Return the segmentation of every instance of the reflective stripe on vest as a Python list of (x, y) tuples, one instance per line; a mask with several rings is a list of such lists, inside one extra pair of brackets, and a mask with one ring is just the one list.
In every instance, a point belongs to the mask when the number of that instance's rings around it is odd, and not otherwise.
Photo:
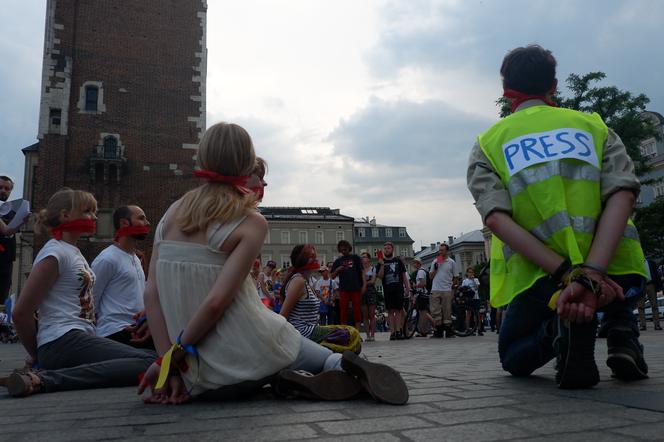
[[(575, 216), (571, 216), (566, 212), (559, 212), (549, 218), (534, 228), (529, 231), (541, 241), (545, 242), (553, 236), (557, 232), (567, 227), (571, 227), (574, 232), (584, 233), (594, 235), (596, 227), (596, 220), (589, 217)], [(636, 228), (633, 225), (627, 224), (623, 233), (623, 237), (631, 240), (640, 241)], [(503, 251), (504, 261), (509, 261), (510, 257), (516, 253), (507, 244), (503, 244)]]
[(595, 181), (599, 182), (600, 178), (600, 171), (592, 165), (584, 163), (578, 164), (561, 161), (546, 163), (537, 167), (525, 169), (512, 176), (507, 186), (509, 192), (512, 198), (522, 192), (528, 186), (545, 180), (555, 176), (559, 176), (566, 179), (573, 180), (580, 180)]
[[(608, 129), (598, 114), (591, 115), (571, 110), (544, 106), (535, 106), (518, 111), (497, 123), (478, 137), (479, 145), (510, 195), (513, 220), (555, 252), (568, 259), (575, 265), (582, 264), (590, 250), (597, 225), (602, 213), (601, 188), (601, 173), (605, 144), (608, 134)], [(540, 278), (546, 276), (546, 272), (523, 256), (517, 253), (494, 236), (491, 254), (491, 305), (496, 307), (508, 304), (518, 295), (531, 287)], [(628, 221), (607, 271), (612, 275), (643, 274), (643, 254), (636, 229), (632, 222)]]

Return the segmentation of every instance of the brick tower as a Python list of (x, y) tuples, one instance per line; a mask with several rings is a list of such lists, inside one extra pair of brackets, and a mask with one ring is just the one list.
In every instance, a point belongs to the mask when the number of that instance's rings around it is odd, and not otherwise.
[(38, 143), (26, 149), (26, 194), (36, 211), (43, 208), (51, 195), (62, 186), (91, 191), (99, 201), (98, 233), (88, 241), (79, 243), (88, 260), (111, 241), (113, 231), (111, 215), (114, 208), (134, 202), (142, 207), (154, 225), (171, 202), (197, 184), (191, 176), (197, 147), (205, 127), (206, 35), (206, 0), (106, 0), (102, 1), (48, 0), (47, 4)]

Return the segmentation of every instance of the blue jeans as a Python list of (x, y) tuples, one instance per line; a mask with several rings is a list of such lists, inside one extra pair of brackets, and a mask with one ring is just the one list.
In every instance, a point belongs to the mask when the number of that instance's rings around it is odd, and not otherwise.
[[(537, 369), (543, 366), (555, 357), (553, 349), (553, 322), (556, 314), (547, 305), (552, 295), (557, 289), (550, 281), (547, 276), (539, 280), (529, 289), (517, 296), (509, 305), (503, 316), (498, 341), (498, 352), (503, 369), (515, 376), (527, 376)], [(635, 338), (640, 336), (636, 317), (633, 312), (639, 298), (643, 296), (643, 278), (637, 274), (612, 277), (623, 289), (625, 293), (632, 295), (623, 301), (616, 301), (602, 309), (602, 328), (607, 330), (616, 327), (627, 327), (633, 331)]]

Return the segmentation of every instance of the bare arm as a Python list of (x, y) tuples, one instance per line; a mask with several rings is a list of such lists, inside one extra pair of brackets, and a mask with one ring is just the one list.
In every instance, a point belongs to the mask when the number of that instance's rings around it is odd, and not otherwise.
[(37, 330), (33, 313), (39, 306), (57, 280), (58, 276), (58, 262), (55, 257), (49, 256), (38, 263), (31, 272), (12, 312), (12, 315), (16, 330), (23, 345), (33, 361), (37, 361), (37, 345), (36, 336)]
[(259, 254), (267, 231), (267, 222), (260, 214), (256, 213), (248, 216), (235, 231), (239, 236), (239, 240), (231, 252), (213, 286), (207, 296), (201, 304), (185, 328), (181, 340), (183, 344), (194, 344), (201, 340), (220, 319), (225, 311), (229, 307), (241, 286), (245, 281), (255, 257)]
[(280, 312), (283, 317), (288, 318), (292, 310), (297, 303), (305, 294), (305, 282), (303, 277), (294, 277), (289, 283), (286, 292), (286, 296)]
[(606, 202), (605, 207), (600, 217), (591, 248), (586, 261), (606, 267), (612, 259), (619, 242), (623, 234), (629, 218), (632, 212), (636, 197), (631, 190), (620, 190), (609, 197)]
[(146, 284), (144, 295), (145, 313), (147, 318), (148, 326), (152, 335), (153, 341), (158, 354), (162, 355), (170, 348), (171, 343), (159, 298), (156, 280), (156, 265), (158, 258), (158, 248), (155, 243), (150, 261), (148, 277)]

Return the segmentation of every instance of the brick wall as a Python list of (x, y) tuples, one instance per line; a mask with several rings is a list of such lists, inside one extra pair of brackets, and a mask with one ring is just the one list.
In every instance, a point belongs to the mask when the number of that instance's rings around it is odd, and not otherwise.
[[(195, 149), (205, 125), (205, 18), (206, 4), (204, 0), (106, 0), (100, 3), (73, 0), (49, 0), (47, 7), (46, 34), (39, 132), (39, 161), (33, 206), (36, 210), (43, 208), (49, 197), (62, 186), (92, 191), (101, 208), (112, 208), (131, 203), (140, 205), (154, 224), (174, 200), (197, 184), (192, 177)], [(102, 141), (102, 134), (117, 134), (124, 149), (119, 182), (112, 165), (108, 180), (98, 173), (94, 181), (91, 172), (91, 158)], [(99, 82), (103, 89), (103, 104), (97, 113), (81, 110), (81, 87), (87, 82)], [(49, 114), (53, 108), (61, 109), (62, 116), (59, 130), (49, 129)], [(92, 242), (82, 247), (89, 257), (108, 244)]]

